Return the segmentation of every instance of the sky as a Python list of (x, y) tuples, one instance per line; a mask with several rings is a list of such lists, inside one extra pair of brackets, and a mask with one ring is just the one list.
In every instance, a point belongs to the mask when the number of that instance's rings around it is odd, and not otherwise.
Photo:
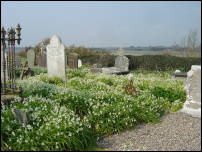
[(42, 40), (55, 34), (59, 36), (64, 44), (67, 46), (73, 45), (77, 46), (94, 47), (116, 47), (139, 46), (170, 46), (176, 43), (181, 44), (183, 38), (188, 34), (190, 30), (197, 30), (199, 42), (201, 38), (201, 1), (129, 1), (1, 1), (1, 25), (6, 29), (10, 27), (15, 27), (19, 23), (22, 28), (22, 40), (20, 46), (34, 46)]

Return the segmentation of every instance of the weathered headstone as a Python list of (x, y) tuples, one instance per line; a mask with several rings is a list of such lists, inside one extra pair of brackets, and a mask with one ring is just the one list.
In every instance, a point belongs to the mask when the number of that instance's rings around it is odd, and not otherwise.
[(35, 53), (33, 49), (29, 49), (27, 52), (27, 55), (28, 67), (33, 67), (34, 66), (35, 58)]
[(69, 53), (68, 58), (68, 64), (69, 68), (73, 69), (77, 69), (78, 67), (78, 54), (74, 53)]
[(79, 69), (82, 65), (82, 62), (79, 58), (78, 60), (78, 67)]
[(201, 117), (201, 66), (196, 65), (192, 65), (191, 69), (187, 74), (186, 86), (185, 86), (187, 97), (186, 102), (185, 102), (182, 110), (181, 111), (189, 114), (195, 117)]
[(16, 55), (15, 58), (16, 67), (20, 67), (21, 66), (20, 57), (21, 56)]
[(115, 67), (123, 71), (128, 71), (129, 63), (129, 59), (125, 56), (118, 56), (117, 58), (116, 56), (115, 63)]
[(23, 124), (28, 124), (29, 121), (28, 114), (24, 111), (16, 109), (12, 109), (12, 112), (14, 116), (18, 123), (22, 124), (25, 123)]
[(66, 68), (65, 53), (65, 48), (61, 41), (61, 40), (58, 36), (54, 35), (54, 37), (53, 35), (50, 41), (50, 44), (46, 46), (47, 52), (47, 64), (48, 76), (50, 77), (54, 77), (54, 76), (62, 78), (65, 82), (66, 81), (65, 66)]
[(47, 67), (47, 57), (46, 52), (40, 52), (38, 55), (37, 63), (39, 64), (36, 64), (40, 67)]

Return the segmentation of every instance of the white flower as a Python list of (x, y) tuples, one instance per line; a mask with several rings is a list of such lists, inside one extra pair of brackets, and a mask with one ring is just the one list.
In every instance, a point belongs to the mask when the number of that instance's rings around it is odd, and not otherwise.
[(27, 125), (27, 129), (30, 130), (34, 128), (30, 125)]
[(15, 136), (15, 132), (12, 132), (12, 135)]

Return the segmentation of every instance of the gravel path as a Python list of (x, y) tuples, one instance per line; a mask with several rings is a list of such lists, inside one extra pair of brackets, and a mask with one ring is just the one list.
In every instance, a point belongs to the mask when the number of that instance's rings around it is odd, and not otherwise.
[(133, 129), (123, 132), (119, 134), (115, 134), (104, 138), (99, 141), (98, 144), (101, 148), (104, 148), (111, 151), (128, 151), (126, 150), (135, 151), (201, 151), (201, 119), (192, 117), (184, 113), (178, 112), (175, 113), (171, 113), (162, 117), (160, 123), (154, 124), (145, 124), (139, 125)]

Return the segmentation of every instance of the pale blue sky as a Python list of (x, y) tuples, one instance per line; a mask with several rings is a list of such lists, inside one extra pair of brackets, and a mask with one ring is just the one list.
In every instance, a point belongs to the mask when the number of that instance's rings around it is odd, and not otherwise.
[(175, 42), (179, 44), (184, 36), (192, 29), (197, 29), (200, 38), (201, 34), (201, 1), (189, 2), (186, 1), (182, 2), (178, 1), (168, 2), (164, 1), (160, 2), (154, 1), (96, 1), (92, 2), (88, 1), (54, 1), (35, 1), (30, 2), (22, 1), (1, 1), (1, 26), (3, 25), (6, 29), (11, 26), (15, 26), (20, 23), (22, 30), (22, 41), (21, 46), (33, 46), (43, 39), (56, 34), (60, 36), (64, 44), (68, 46), (71, 45), (91, 47), (123, 47), (132, 45), (137, 46), (161, 45), (168, 46), (173, 45)]

